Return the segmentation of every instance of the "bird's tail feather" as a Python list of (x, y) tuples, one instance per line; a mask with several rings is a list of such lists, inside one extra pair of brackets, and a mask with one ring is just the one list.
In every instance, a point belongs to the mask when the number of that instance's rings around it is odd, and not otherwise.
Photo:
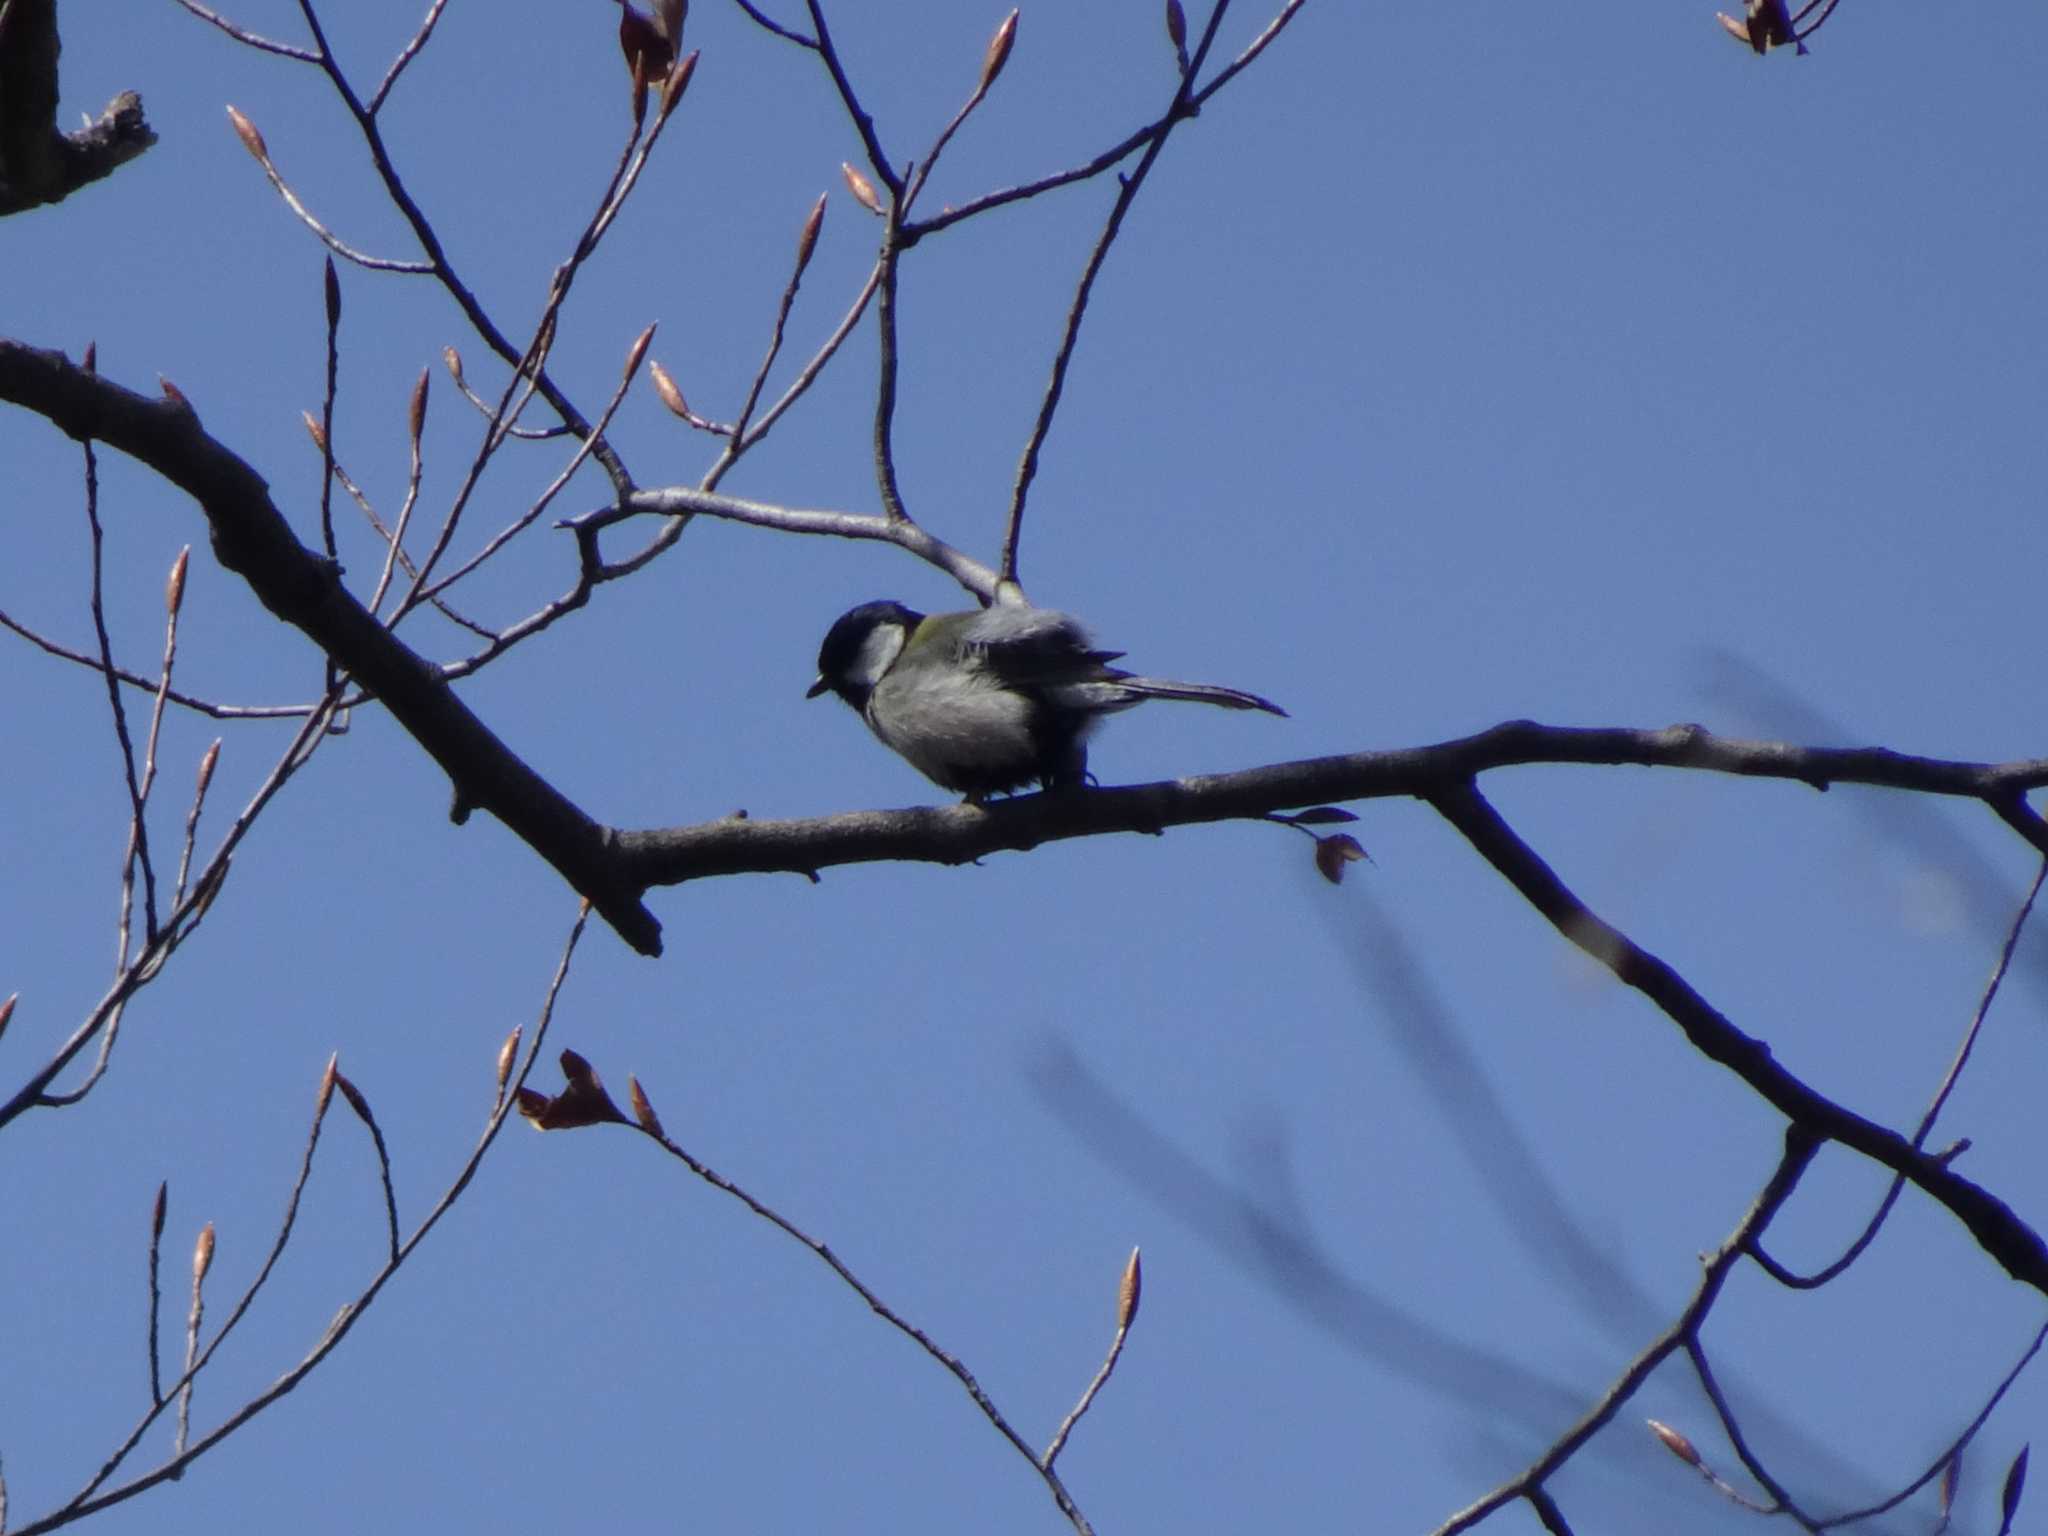
[(1141, 676), (1128, 676), (1118, 679), (1119, 686), (1147, 697), (1200, 702), (1235, 709), (1256, 709), (1286, 718), (1287, 711), (1259, 695), (1218, 685), (1207, 685)]

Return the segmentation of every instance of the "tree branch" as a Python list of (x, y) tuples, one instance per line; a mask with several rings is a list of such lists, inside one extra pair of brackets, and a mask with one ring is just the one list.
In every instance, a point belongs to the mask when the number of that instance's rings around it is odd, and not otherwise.
[(58, 202), (87, 184), (103, 178), (150, 148), (158, 137), (145, 121), (140, 95), (125, 90), (111, 100), (98, 119), (76, 133), (64, 134), (57, 127), (60, 45), (55, 0), (0, 0), (0, 216)]
[(609, 834), (513, 753), (457, 698), (439, 668), (410, 649), (382, 626), (342, 584), (339, 570), (300, 543), (272, 501), (265, 481), (254, 469), (206, 433), (183, 398), (153, 401), (81, 370), (62, 355), (0, 340), (0, 398), (34, 410), (74, 437), (103, 441), (146, 464), (198, 501), (210, 525), (212, 547), (221, 564), (244, 578), (267, 608), (300, 630), (382, 703), (449, 776), (455, 792), (454, 820), (462, 821), (473, 806), (488, 810), (558, 870), (636, 950), (659, 953), (660, 925), (616, 877), (606, 847)]
[(2048, 1245), (1996, 1195), (1953, 1172), (1942, 1158), (1926, 1154), (1902, 1136), (1831, 1101), (1775, 1061), (1767, 1043), (1746, 1034), (1708, 1003), (1678, 972), (1593, 913), (1468, 783), (1427, 795), (1428, 800), (1564, 936), (1658, 1006), (1702, 1054), (1728, 1068), (1804, 1132), (1838, 1142), (1899, 1173), (1958, 1218), (1983, 1250), (2015, 1278), (2048, 1295)]

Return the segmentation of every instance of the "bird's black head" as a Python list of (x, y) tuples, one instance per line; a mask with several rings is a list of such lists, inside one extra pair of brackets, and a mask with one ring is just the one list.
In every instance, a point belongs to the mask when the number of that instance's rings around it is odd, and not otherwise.
[(870, 692), (925, 616), (895, 600), (879, 600), (861, 604), (841, 616), (830, 628), (821, 646), (818, 659), (819, 675), (806, 694), (813, 699), (829, 689), (857, 711), (863, 710)]

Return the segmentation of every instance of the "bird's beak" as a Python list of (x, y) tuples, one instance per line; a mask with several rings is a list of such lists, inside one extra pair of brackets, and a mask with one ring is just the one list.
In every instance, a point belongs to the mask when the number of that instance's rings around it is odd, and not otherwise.
[(830, 684), (824, 676), (820, 675), (817, 679), (806, 691), (806, 698), (813, 699), (828, 691)]

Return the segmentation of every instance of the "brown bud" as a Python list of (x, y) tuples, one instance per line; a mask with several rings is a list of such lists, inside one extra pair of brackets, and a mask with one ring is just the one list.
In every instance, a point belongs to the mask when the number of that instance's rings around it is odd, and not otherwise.
[(190, 545), (184, 547), (174, 561), (166, 583), (165, 598), (167, 613), (175, 619), (181, 607), (189, 561)]
[(1689, 1465), (1699, 1469), (1702, 1464), (1700, 1456), (1688, 1438), (1669, 1426), (1655, 1419), (1648, 1419), (1647, 1424), (1650, 1429), (1670, 1452)]
[(261, 163), (268, 165), (269, 158), (266, 144), (262, 136), (250, 120), (232, 105), (226, 108), (234, 130), (249, 153)]
[(685, 398), (673, 379), (658, 361), (649, 361), (648, 371), (657, 394), (665, 406), (680, 419), (689, 420), (690, 414)]
[(160, 1239), (165, 1225), (167, 1210), (167, 1181), (161, 1181), (153, 1205), (151, 1221), (152, 1242)]
[(501, 1097), (518, 1054), (523, 1035), (523, 1026), (514, 1026), (503, 1043), (497, 1058), (495, 1072), (496, 1091)]
[(159, 375), (160, 390), (166, 400), (174, 406), (187, 412), (192, 412), (192, 406), (179, 388), (169, 378)]
[(338, 1078), (338, 1051), (331, 1054), (323, 1072), (316, 1097), (316, 1120), (323, 1117), (329, 1105)]
[(1180, 0), (1166, 0), (1166, 26), (1169, 38), (1177, 51), (1184, 51), (1187, 37), (1185, 14)]
[(1020, 13), (1014, 8), (997, 28), (987, 48), (978, 87), (985, 91), (993, 84), (1005, 66), (1013, 45)]
[(408, 408), (408, 423), (411, 442), (417, 448), (421, 440), (429, 388), (430, 369), (423, 368), (412, 391)]
[(800, 237), (797, 258), (797, 270), (800, 275), (807, 267), (812, 257), (821, 229), (828, 196), (821, 194), (807, 218)]
[(4, 1035), (5, 1030), (10, 1022), (18, 1000), (18, 993), (9, 996), (4, 1001), (0, 1001), (0, 1035)]
[(310, 412), (302, 411), (302, 420), (316, 447), (324, 454), (326, 450), (326, 434), (320, 421)]
[(196, 1290), (203, 1281), (212, 1263), (215, 1249), (215, 1229), (210, 1221), (202, 1228), (195, 1245), (192, 1263), (193, 1284)]
[(858, 202), (872, 213), (879, 215), (883, 212), (881, 203), (872, 184), (867, 177), (848, 163), (842, 162), (842, 173), (848, 189)]
[(630, 1103), (636, 1120), (640, 1127), (649, 1134), (659, 1139), (666, 1139), (662, 1123), (647, 1097), (636, 1076), (629, 1075), (629, 1089)]
[(1134, 1247), (1119, 1283), (1118, 1296), (1117, 1326), (1120, 1332), (1128, 1329), (1133, 1323), (1140, 1304), (1142, 1288), (1142, 1273), (1139, 1248)]
[(664, 84), (658, 109), (659, 117), (665, 120), (675, 107), (687, 89), (698, 62), (700, 52), (694, 51), (680, 62), (668, 75)]
[(354, 1112), (366, 1125), (374, 1126), (374, 1118), (363, 1094), (347, 1077), (337, 1071), (334, 1075), (334, 1085), (341, 1093)]
[(217, 738), (209, 747), (203, 756), (197, 772), (195, 799), (203, 799), (206, 793), (218, 762), (222, 742)]
[(647, 53), (643, 51), (633, 51), (628, 54), (631, 70), (630, 96), (632, 120), (637, 127), (644, 120), (648, 98)]
[(324, 294), (327, 318), (330, 329), (338, 324), (341, 313), (341, 295), (336, 268), (332, 256), (328, 255), (325, 260), (324, 277)]
[(464, 384), (463, 364), (458, 352), (452, 347), (444, 347), (443, 356), (444, 363), (459, 388)]
[(625, 378), (629, 380), (638, 367), (645, 354), (657, 327), (651, 323), (635, 340), (631, 345), (623, 373)]
[(89, 375), (95, 375), (97, 371), (97, 347), (95, 342), (89, 342), (85, 350), (82, 362), (82, 371)]

